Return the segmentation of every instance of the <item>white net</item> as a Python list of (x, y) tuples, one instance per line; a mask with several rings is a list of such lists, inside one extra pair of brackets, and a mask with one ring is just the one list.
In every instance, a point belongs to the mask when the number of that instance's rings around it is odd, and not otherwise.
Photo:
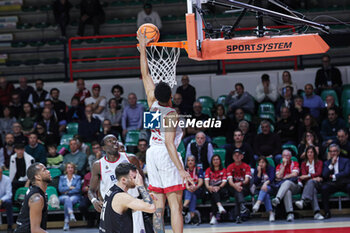
[(180, 48), (164, 47), (151, 46), (146, 48), (148, 59), (148, 64), (151, 76), (155, 84), (162, 81), (168, 83), (171, 88), (172, 88), (177, 84), (176, 79), (176, 65), (178, 61), (180, 54)]

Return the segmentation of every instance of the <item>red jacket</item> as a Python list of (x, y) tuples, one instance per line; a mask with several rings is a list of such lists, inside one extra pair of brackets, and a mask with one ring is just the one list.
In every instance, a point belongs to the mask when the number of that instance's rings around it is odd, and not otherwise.
[[(310, 178), (321, 177), (322, 175), (323, 162), (320, 160), (319, 160), (314, 164), (315, 168), (315, 172), (313, 175), (312, 173)], [(307, 162), (302, 162), (301, 167), (301, 171), (302, 175), (308, 175), (309, 173), (309, 166), (306, 165)]]

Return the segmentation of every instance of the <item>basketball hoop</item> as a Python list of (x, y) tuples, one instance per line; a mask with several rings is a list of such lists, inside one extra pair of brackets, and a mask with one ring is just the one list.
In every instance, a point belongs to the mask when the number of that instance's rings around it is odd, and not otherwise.
[(176, 65), (178, 61), (180, 54), (180, 47), (166, 47), (151, 45), (146, 48), (148, 65), (153, 82), (156, 84), (162, 81), (168, 84), (172, 88), (177, 85), (176, 78)]

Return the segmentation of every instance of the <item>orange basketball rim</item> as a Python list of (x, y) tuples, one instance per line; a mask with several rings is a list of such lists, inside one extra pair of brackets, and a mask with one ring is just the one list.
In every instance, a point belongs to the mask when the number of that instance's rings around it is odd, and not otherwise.
[(187, 13), (186, 16), (187, 41), (150, 43), (149, 45), (152, 45), (164, 47), (178, 47), (186, 50), (189, 58), (196, 60), (215, 60), (238, 59), (248, 59), (293, 56), (315, 54), (325, 53), (330, 49), (326, 42), (317, 34), (297, 34), (289, 35), (271, 36), (257, 37), (253, 36), (247, 37), (238, 37), (230, 39), (213, 39), (207, 38), (203, 39), (200, 50), (197, 49), (197, 43), (198, 37), (196, 27), (195, 13)]

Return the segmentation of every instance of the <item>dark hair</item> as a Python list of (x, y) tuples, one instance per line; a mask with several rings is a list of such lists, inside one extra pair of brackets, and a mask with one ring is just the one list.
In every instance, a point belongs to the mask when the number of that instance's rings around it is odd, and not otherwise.
[(318, 127), (317, 121), (315, 119), (310, 113), (308, 113), (304, 115), (303, 120), (304, 121), (306, 117), (310, 116), (311, 118), (311, 127)]
[(92, 141), (91, 144), (91, 146), (98, 145), (99, 145), (101, 144), (96, 141)]
[(269, 164), (267, 158), (264, 156), (260, 156), (257, 161), (258, 164), (261, 160), (264, 160), (266, 164), (266, 166), (267, 168)]
[(30, 117), (32, 117), (36, 116), (36, 114), (32, 103), (28, 102), (25, 102), (24, 104), (23, 102), (22, 109), (20, 116), (21, 118), (25, 118), (26, 116), (24, 110), (24, 105), (27, 104), (31, 107), (30, 113)]
[(311, 149), (314, 153), (314, 159), (316, 163), (318, 160), (318, 154), (315, 146), (308, 146), (305, 150), (305, 159), (303, 160), (308, 161), (307, 155), (307, 151)]
[(307, 133), (308, 133), (312, 134), (314, 138), (314, 142), (312, 143), (318, 144), (318, 138), (315, 132), (311, 130), (307, 130), (303, 135), (302, 137), (301, 144), (305, 144), (305, 146), (307, 142), (306, 141), (306, 137)]
[(333, 107), (332, 107), (328, 109), (327, 112), (328, 114), (329, 112), (330, 111), (334, 111), (337, 116), (338, 114), (335, 108)]
[(213, 171), (214, 173), (215, 169), (213, 163), (213, 159), (216, 157), (218, 157), (220, 160), (219, 170), (222, 170), (223, 169), (221, 157), (217, 154), (214, 154), (211, 159), (210, 167), (211, 171)]
[(167, 103), (171, 97), (171, 90), (170, 86), (166, 83), (165, 82), (161, 82), (157, 84), (154, 91), (155, 97), (159, 102), (163, 103)]
[(345, 132), (343, 133), (347, 136), (348, 135), (348, 131), (346, 129), (342, 128), (338, 130), (337, 133), (340, 132)]
[(37, 79), (36, 78), (35, 83), (38, 81), (42, 82), (43, 83), (44, 83), (43, 79), (39, 79), (41, 78)]
[(28, 167), (27, 172), (27, 176), (28, 178), (32, 184), (35, 182), (35, 176), (38, 172), (39, 170), (37, 166), (38, 165), (41, 163), (36, 162), (32, 164)]
[(261, 80), (264, 81), (269, 81), (269, 75), (268, 74), (264, 74), (261, 76)]
[(145, 9), (148, 8), (152, 8), (152, 5), (149, 3), (145, 3), (147, 4), (144, 4), (143, 8)]
[(37, 127), (38, 126), (42, 126), (44, 129), (45, 134), (46, 132), (47, 127), (46, 124), (42, 121), (41, 121), (37, 123), (35, 129), (34, 133), (35, 132), (38, 136)]
[(146, 142), (147, 146), (148, 144), (148, 143), (146, 139), (142, 138), (138, 140), (138, 143), (142, 142)]
[(73, 96), (71, 99), (71, 103), (74, 99), (77, 100), (79, 103), (80, 101), (80, 100), (77, 96)]
[(243, 89), (244, 89), (244, 87), (242, 83), (236, 83), (235, 85), (235, 89), (238, 85), (239, 86)]
[(57, 91), (59, 94), (60, 92), (58, 88), (52, 88), (50, 91), (50, 95), (51, 95), (53, 91)]
[(117, 110), (118, 108), (119, 103), (118, 100), (115, 98), (111, 98), (111, 100), (110, 98), (108, 102), (108, 106), (110, 109), (110, 105), (113, 100), (115, 101), (117, 105), (116, 108)]
[(216, 107), (216, 111), (220, 106), (223, 110), (223, 115), (225, 115), (226, 114), (224, 105), (222, 104), (218, 104)]
[(38, 139), (38, 134), (34, 132), (32, 132), (28, 135), (30, 136), (31, 135), (35, 135)]
[(322, 57), (322, 59), (326, 57), (329, 59), (330, 62), (331, 58), (329, 54), (324, 54)]
[(241, 129), (238, 128), (234, 130), (233, 134), (236, 132), (240, 132), (243, 136), (243, 133)]
[(57, 148), (57, 145), (55, 144), (50, 144), (46, 145), (46, 147), (47, 149), (51, 147), (52, 148)]
[(115, 173), (117, 180), (119, 180), (123, 177), (124, 177), (129, 174), (130, 170), (135, 171), (136, 171), (136, 166), (130, 163), (121, 163), (116, 167), (115, 172)]
[(14, 149), (24, 149), (25, 148), (25, 144), (21, 143), (17, 143), (14, 145)]
[(7, 105), (3, 107), (1, 114), (2, 117), (4, 117), (4, 113), (3, 115), (5, 109), (8, 109), (10, 113), (9, 112), (9, 117), (12, 118), (13, 116), (12, 110), (10, 106)]
[(111, 90), (112, 95), (114, 90), (114, 89), (118, 89), (120, 92), (122, 96), (124, 92), (123, 87), (117, 84), (113, 86)]
[(293, 94), (294, 88), (292, 86), (288, 85), (284, 87), (285, 89), (289, 88), (292, 93), (293, 96)]
[[(53, 101), (51, 99), (47, 99), (43, 101), (46, 102), (50, 102), (53, 106)], [(51, 92), (50, 93), (51, 95)]]

